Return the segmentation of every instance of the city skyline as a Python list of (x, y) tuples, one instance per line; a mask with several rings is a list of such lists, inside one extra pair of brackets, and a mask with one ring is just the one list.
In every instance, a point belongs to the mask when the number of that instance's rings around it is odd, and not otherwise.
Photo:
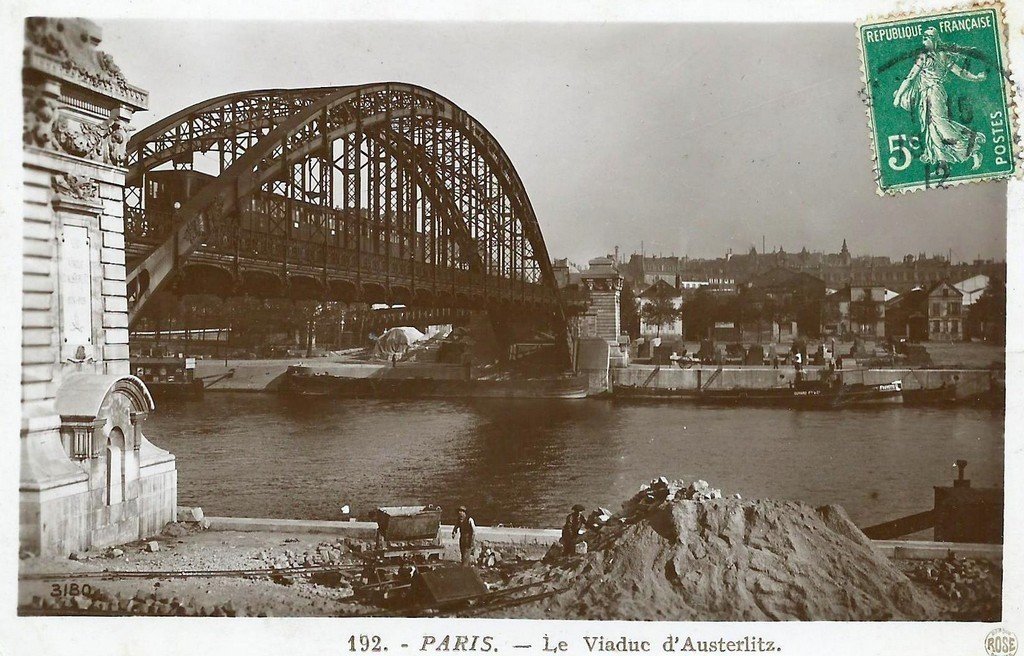
[[(638, 248), (624, 248), (620, 243), (603, 252), (593, 254), (578, 262), (555, 253), (551, 255), (554, 260), (567, 259), (569, 263), (584, 268), (590, 259), (614, 255), (617, 247), (620, 262), (628, 262), (631, 256), (640, 255), (649, 258), (676, 258), (695, 261), (720, 259), (735, 255), (747, 255), (752, 248), (760, 255), (771, 255), (780, 251), (790, 255), (798, 255), (806, 248), (808, 254), (833, 255), (841, 253), (842, 245), (848, 240), (844, 240), (836, 248), (812, 248), (806, 244), (795, 248), (789, 248), (782, 244), (766, 243), (765, 250), (752, 243), (747, 248), (740, 250), (727, 250), (717, 254), (698, 255), (669, 252), (652, 252), (643, 244)], [(971, 263), (977, 260), (1001, 262), (1006, 262), (1005, 253), (1000, 256), (985, 257), (978, 254), (972, 257), (965, 253), (961, 256), (956, 248), (949, 248), (943, 252), (912, 250), (895, 255), (890, 254), (859, 251), (855, 248), (848, 248), (853, 260), (860, 258), (887, 258), (894, 263), (902, 261), (908, 255), (918, 259), (923, 255), (927, 258), (942, 257), (953, 263)]]
[[(596, 25), (380, 22), (282, 23), (265, 32), (252, 22), (186, 22), (105, 20), (103, 46), (133, 81), (150, 92), (150, 109), (132, 118), (137, 130), (202, 99), (245, 89), (332, 85), (382, 80), (407, 81), (437, 90), (472, 114), (497, 138), (518, 170), (536, 210), (550, 255), (580, 262), (618, 244), (620, 249), (683, 255), (714, 258), (760, 246), (761, 236), (788, 249), (833, 250), (846, 238), (856, 252), (902, 257), (905, 253), (945, 253), (953, 247), (955, 259), (1006, 258), (1006, 183), (989, 183), (882, 198), (875, 195), (854, 35), (845, 24), (732, 24)], [(743, 49), (716, 49), (720, 42), (743, 43)], [(777, 42), (788, 43), (785, 51), (770, 47)]]

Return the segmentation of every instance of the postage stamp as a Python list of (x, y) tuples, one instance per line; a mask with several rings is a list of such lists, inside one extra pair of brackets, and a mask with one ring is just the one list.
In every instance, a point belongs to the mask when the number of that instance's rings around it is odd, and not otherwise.
[(984, 3), (962, 9), (924, 14), (890, 16), (858, 22), (858, 34), (878, 193), (889, 194), (1011, 177), (1019, 171), (1014, 126), (1014, 106), (1007, 54), (1006, 31), (1002, 8), (999, 3)]

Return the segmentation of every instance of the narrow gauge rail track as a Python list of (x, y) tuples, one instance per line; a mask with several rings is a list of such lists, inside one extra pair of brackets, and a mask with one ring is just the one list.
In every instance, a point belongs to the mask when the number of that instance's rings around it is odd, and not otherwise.
[[(521, 597), (508, 598), (509, 596), (544, 585), (542, 581), (492, 591), (467, 600), (462, 601), (459, 608), (442, 608), (432, 605), (422, 605), (395, 609), (377, 608), (371, 610), (359, 609), (352, 612), (337, 612), (333, 616), (351, 618), (374, 617), (403, 617), (426, 616), (469, 617), (495, 610), (512, 607), (544, 599), (569, 589), (557, 588)], [(68, 608), (51, 608), (26, 605), (18, 608), (17, 613), (21, 616), (130, 616), (143, 614), (177, 616), (182, 614), (175, 608), (166, 613), (137, 613), (129, 611)]]
[(358, 564), (330, 564), (276, 568), (254, 568), (223, 570), (108, 570), (84, 572), (54, 573), (32, 573), (19, 575), (21, 581), (42, 580), (103, 579), (108, 580), (130, 578), (189, 578), (282, 576), (360, 570), (366, 566), (363, 562)]

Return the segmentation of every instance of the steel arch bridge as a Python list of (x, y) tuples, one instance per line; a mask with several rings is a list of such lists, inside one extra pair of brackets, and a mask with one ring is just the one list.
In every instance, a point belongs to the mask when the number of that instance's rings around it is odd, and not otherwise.
[(542, 318), (556, 337), (556, 345), (567, 358), (569, 351), (565, 312), (535, 212), (515, 168), (497, 141), (481, 124), (449, 100), (423, 87), (394, 82), (339, 87), (258, 90), (231, 94), (200, 102), (140, 131), (129, 142), (124, 207), (130, 323), (135, 324), (150, 297), (170, 281), (186, 291), (351, 301), (403, 303), (416, 307), (457, 307), (487, 310), (497, 334), (524, 317)]

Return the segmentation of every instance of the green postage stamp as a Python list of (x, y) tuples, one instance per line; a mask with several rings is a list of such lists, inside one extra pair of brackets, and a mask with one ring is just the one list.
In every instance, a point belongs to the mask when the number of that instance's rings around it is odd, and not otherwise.
[(1001, 4), (979, 4), (964, 9), (925, 14), (893, 16), (862, 21), (858, 25), (869, 124), (874, 150), (876, 180), (879, 193), (893, 194), (925, 188), (1007, 178), (1018, 172), (1017, 154), (1019, 149), (1015, 140), (1013, 92), (1007, 60), (1006, 31)]

